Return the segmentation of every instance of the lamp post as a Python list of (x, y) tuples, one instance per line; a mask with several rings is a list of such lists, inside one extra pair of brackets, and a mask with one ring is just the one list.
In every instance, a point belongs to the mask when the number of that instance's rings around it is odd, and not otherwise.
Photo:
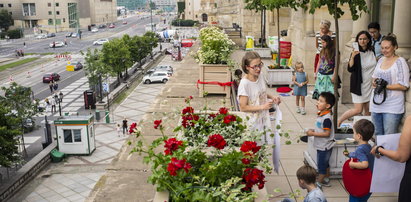
[(61, 117), (62, 116), (61, 109), (61, 103), (60, 99), (56, 99), (58, 100), (59, 108), (59, 116)]
[(54, 11), (53, 15), (54, 13), (53, 17), (54, 15), (54, 20), (53, 21), (54, 25), (55, 33), (57, 33), (56, 20), (56, 10), (55, 6), (56, 8), (55, 0), (53, 0), (53, 11), (54, 9), (53, 13)]
[(150, 23), (151, 27), (151, 31), (154, 32), (153, 26), (152, 13), (152, 1), (150, 0), (150, 5), (149, 3), (150, 9), (150, 22), (151, 24)]

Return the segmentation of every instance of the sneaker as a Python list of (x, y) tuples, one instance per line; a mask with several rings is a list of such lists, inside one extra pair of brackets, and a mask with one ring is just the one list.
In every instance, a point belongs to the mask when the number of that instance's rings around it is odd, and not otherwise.
[(296, 112), (299, 113), (301, 112), (300, 108), (298, 106)]
[(302, 108), (301, 113), (302, 115), (306, 115), (306, 111), (303, 109)]
[(320, 183), (322, 182), (316, 182), (318, 183), (317, 186), (318, 184), (322, 187), (331, 187), (331, 184), (330, 183), (326, 183), (324, 180), (324, 182)]
[(277, 119), (273, 116), (270, 116), (270, 121), (275, 121)]
[(330, 183), (330, 179), (326, 177), (325, 179), (324, 177), (324, 181), (327, 185), (328, 184)]

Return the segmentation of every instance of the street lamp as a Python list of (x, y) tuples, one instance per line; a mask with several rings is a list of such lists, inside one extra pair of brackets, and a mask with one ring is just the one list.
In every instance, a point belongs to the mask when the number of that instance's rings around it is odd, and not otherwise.
[(60, 99), (56, 99), (58, 100), (59, 108), (59, 116), (61, 117), (62, 116), (61, 109), (61, 103)]
[(151, 24), (150, 23), (151, 27), (151, 31), (154, 32), (153, 26), (152, 13), (152, 1), (150, 0), (150, 5), (149, 3), (150, 9), (150, 22)]

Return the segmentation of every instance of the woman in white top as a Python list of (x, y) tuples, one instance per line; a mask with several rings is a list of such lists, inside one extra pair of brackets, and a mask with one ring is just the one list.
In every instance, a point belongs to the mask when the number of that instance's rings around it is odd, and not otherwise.
[(350, 91), (352, 96), (352, 100), (354, 104), (354, 108), (347, 111), (339, 118), (337, 126), (340, 126), (342, 122), (351, 117), (359, 114), (363, 112), (363, 115), (367, 116), (371, 115), (369, 111), (369, 103), (371, 95), (372, 89), (372, 75), (374, 71), (376, 63), (376, 57), (373, 50), (372, 46), (371, 35), (366, 31), (362, 31), (357, 34), (355, 41), (359, 44), (358, 45), (359, 50), (354, 50), (352, 51), (348, 65), (348, 70), (351, 74), (350, 81)]
[[(268, 130), (272, 130), (269, 115), (269, 109), (272, 107), (273, 103), (278, 104), (281, 102), (279, 97), (275, 97), (267, 93), (267, 85), (263, 76), (260, 76), (261, 70), (264, 66), (258, 53), (254, 52), (247, 52), (242, 60), (242, 69), (245, 74), (241, 80), (238, 89), (238, 98), (241, 112), (246, 112), (250, 118), (248, 125), (251, 127), (251, 130), (256, 130), (260, 132), (263, 132)], [(268, 133), (261, 138), (261, 144), (273, 144), (274, 140)]]
[(375, 134), (380, 135), (398, 133), (398, 128), (405, 111), (405, 92), (409, 87), (409, 78), (410, 80), (409, 68), (405, 59), (396, 55), (395, 50), (399, 47), (395, 36), (389, 35), (384, 37), (381, 43), (381, 51), (384, 56), (379, 60), (376, 67), (373, 76), (373, 86), (375, 89), (379, 89), (381, 85), (377, 85), (382, 78), (386, 83), (386, 94), (383, 89), (379, 95), (374, 91), (372, 92), (370, 110), (372, 113), (372, 119), (375, 126)]

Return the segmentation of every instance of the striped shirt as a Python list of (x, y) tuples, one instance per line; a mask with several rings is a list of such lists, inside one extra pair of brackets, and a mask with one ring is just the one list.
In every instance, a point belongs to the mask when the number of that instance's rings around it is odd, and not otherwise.
[[(316, 32), (315, 36), (318, 43), (317, 54), (321, 54), (320, 53), (322, 49), (322, 45), (320, 32), (318, 32), (320, 31)], [(336, 33), (334, 32), (333, 31), (331, 36), (332, 40), (334, 40), (336, 37)]]

